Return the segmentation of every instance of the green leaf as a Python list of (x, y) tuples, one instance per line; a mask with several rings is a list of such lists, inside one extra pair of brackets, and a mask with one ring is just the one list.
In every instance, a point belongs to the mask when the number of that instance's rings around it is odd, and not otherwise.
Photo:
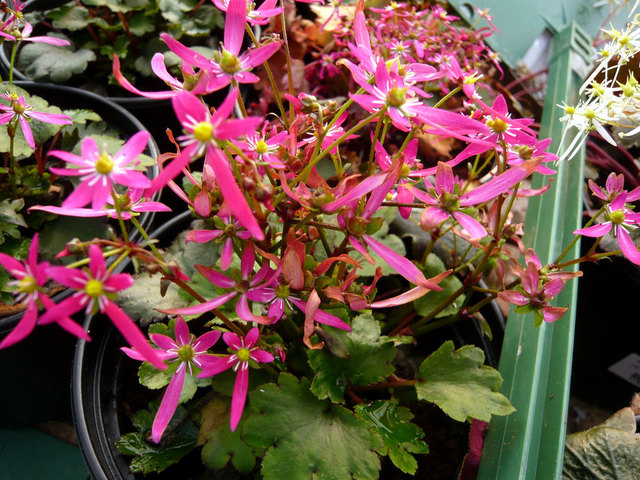
[(170, 285), (165, 295), (161, 296), (158, 280), (158, 276), (150, 276), (146, 272), (135, 276), (135, 282), (132, 287), (119, 293), (119, 303), (128, 315), (133, 318), (144, 319), (146, 323), (162, 319), (166, 316), (156, 310), (161, 309), (177, 308), (186, 306), (185, 302), (178, 296), (179, 288), (173, 284)]
[(146, 441), (146, 434), (152, 423), (155, 415), (155, 411), (144, 410), (137, 412), (134, 418), (134, 424), (141, 432), (126, 434), (116, 441), (116, 446), (121, 453), (135, 456), (130, 465), (131, 471), (135, 473), (140, 472), (147, 474), (153, 472), (159, 472), (176, 463), (196, 446), (198, 430), (192, 421), (185, 422), (175, 432), (171, 430), (183, 420), (187, 414), (185, 409), (179, 405), (166, 431), (173, 433), (164, 437), (162, 442), (156, 445)]
[(635, 414), (631, 408), (623, 408), (603, 423), (586, 431), (568, 435), (566, 439), (562, 477), (563, 480), (637, 480), (640, 469), (640, 435), (636, 434)]
[(155, 25), (153, 19), (143, 13), (138, 13), (132, 17), (128, 24), (131, 33), (136, 36), (141, 36), (155, 31)]
[(88, 6), (105, 7), (114, 12), (118, 12), (125, 13), (131, 10), (138, 10), (146, 7), (150, 0), (84, 0), (84, 4)]
[(242, 439), (240, 433), (244, 423), (242, 419), (235, 432), (230, 432), (230, 406), (229, 401), (217, 399), (208, 404), (202, 409), (201, 420), (200, 437), (206, 442), (202, 449), (202, 460), (207, 467), (213, 470), (220, 470), (226, 467), (230, 460), (235, 469), (241, 473), (249, 473), (255, 468), (256, 456), (255, 450), (247, 445)]
[[(463, 285), (455, 275), (450, 275), (438, 284), (444, 288), (440, 291), (431, 291), (422, 297), (414, 301), (414, 305), (419, 315), (425, 316), (431, 313), (431, 311), (447, 299)], [(436, 254), (428, 254), (424, 270), (425, 277), (430, 278), (439, 274), (447, 270), (441, 259)], [(456, 313), (460, 307), (459, 303), (463, 300), (464, 296), (458, 296), (459, 302), (455, 301), (438, 314), (437, 313), (436, 318), (451, 315)]]
[(52, 21), (53, 26), (59, 29), (65, 29), (70, 31), (74, 31), (84, 29), (89, 25), (89, 10), (83, 6), (73, 5), (64, 5), (48, 12), (47, 15)]
[(64, 110), (63, 113), (71, 117), (72, 121), (74, 125), (85, 125), (89, 122), (99, 122), (103, 120), (100, 115), (90, 110), (84, 109), (71, 109), (69, 110)]
[(345, 479), (372, 480), (377, 479), (380, 463), (375, 451), (382, 445), (380, 437), (369, 430), (369, 424), (344, 408), (315, 398), (309, 389), (309, 382), (305, 377), (299, 383), (295, 377), (283, 372), (279, 378), (278, 385), (268, 383), (250, 395), (251, 408), (257, 412), (246, 420), (243, 430), (243, 438), (251, 446), (268, 448), (263, 460), (261, 473), (266, 480), (341, 480)]
[(412, 453), (421, 454), (429, 454), (429, 447), (422, 439), (425, 433), (417, 425), (410, 423), (413, 415), (409, 409), (397, 406), (396, 402), (380, 400), (368, 405), (363, 403), (355, 407), (356, 414), (368, 421), (384, 442), (384, 446), (378, 450), (383, 455), (388, 455), (392, 461), (402, 472), (414, 475), (417, 470), (418, 464)]
[(483, 365), (484, 353), (478, 347), (467, 345), (455, 351), (453, 341), (447, 341), (435, 352), (423, 361), (418, 373), (419, 379), (415, 386), (418, 398), (432, 402), (439, 406), (447, 415), (458, 421), (476, 419), (489, 422), (492, 415), (507, 415), (515, 410), (507, 398), (497, 392), (503, 381), (498, 371), (488, 366)]
[[(139, 367), (138, 372), (138, 376), (140, 384), (150, 389), (159, 389), (164, 387), (169, 384), (172, 374), (165, 373), (166, 371), (157, 369), (147, 362), (143, 362)], [(174, 369), (173, 368), (175, 374), (175, 367)]]
[(96, 57), (95, 53), (90, 50), (85, 49), (73, 50), (72, 47), (64, 47), (35, 42), (24, 46), (20, 52), (19, 59), (19, 66), (26, 75), (34, 79), (42, 79), (47, 78), (54, 82), (60, 83), (70, 79), (72, 75), (83, 73), (87, 67), (89, 62), (94, 61)]
[(347, 350), (347, 356), (341, 358), (331, 353), (330, 349), (326, 347), (320, 350), (308, 350), (309, 363), (316, 373), (311, 388), (312, 392), (320, 399), (330, 398), (333, 402), (340, 403), (344, 402), (344, 395), (348, 386), (353, 385), (367, 385), (385, 379), (395, 371), (392, 362), (396, 353), (396, 348), (389, 338), (381, 336), (381, 327), (371, 314), (361, 314), (354, 319), (351, 332), (328, 327), (324, 329)]
[(7, 223), (24, 227), (27, 227), (23, 217), (19, 212), (25, 205), (24, 199), (6, 199), (0, 202), (0, 223)]

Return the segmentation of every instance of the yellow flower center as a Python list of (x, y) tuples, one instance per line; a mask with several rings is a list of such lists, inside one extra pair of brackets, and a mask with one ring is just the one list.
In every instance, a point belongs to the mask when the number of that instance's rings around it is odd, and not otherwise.
[(400, 175), (401, 178), (405, 178), (409, 176), (411, 172), (411, 167), (405, 163), (405, 164), (402, 165)]
[(572, 115), (575, 113), (575, 107), (571, 106), (566, 106), (565, 109), (566, 113), (571, 116)]
[(493, 119), (495, 118), (492, 118), (486, 122), (487, 126), (497, 133), (503, 133), (507, 131), (508, 127), (508, 123), (499, 118)]
[(594, 119), (596, 115), (594, 110), (589, 109), (585, 109), (585, 113), (584, 114), (586, 118), (590, 120)]
[(403, 105), (406, 101), (407, 88), (394, 87), (386, 94), (387, 105), (394, 107), (399, 107)]
[(621, 224), (623, 223), (625, 219), (625, 215), (623, 210), (618, 210), (611, 213), (610, 216), (612, 223), (617, 224)]
[(213, 129), (212, 125), (208, 122), (200, 122), (193, 128), (193, 134), (196, 139), (201, 142), (204, 143), (211, 141), (213, 138)]
[(256, 152), (260, 155), (262, 155), (268, 152), (268, 145), (262, 138), (256, 145)]
[(106, 152), (101, 154), (95, 164), (95, 168), (97, 172), (104, 175), (108, 175), (113, 170), (114, 164), (113, 160), (109, 156)]
[(250, 350), (246, 348), (240, 348), (236, 353), (238, 360), (242, 362), (248, 362), (251, 356)]
[(103, 285), (101, 281), (95, 279), (91, 279), (86, 283), (85, 288), (85, 292), (88, 296), (93, 298), (97, 298), (104, 294)]
[(232, 74), (238, 72), (241, 68), (240, 62), (237, 56), (226, 50), (223, 50), (222, 55), (220, 61), (220, 66), (225, 73)]
[(177, 351), (178, 356), (180, 360), (184, 362), (189, 361), (193, 359), (195, 355), (195, 351), (191, 345), (182, 345)]
[(18, 292), (23, 293), (29, 294), (33, 293), (38, 290), (38, 286), (36, 281), (34, 277), (28, 275), (21, 279), (18, 284)]

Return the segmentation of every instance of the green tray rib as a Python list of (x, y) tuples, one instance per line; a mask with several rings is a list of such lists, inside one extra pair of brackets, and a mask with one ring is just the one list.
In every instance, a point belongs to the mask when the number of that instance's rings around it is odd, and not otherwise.
[[(478, 480), (551, 480), (560, 478), (566, 428), (577, 295), (577, 281), (571, 281), (556, 299), (555, 305), (571, 307), (559, 322), (535, 327), (532, 314), (517, 314), (512, 310), (509, 314), (499, 369), (504, 379), (501, 392), (509, 398), (517, 410), (510, 416), (492, 418), (485, 442)], [(557, 172), (549, 190), (544, 196), (530, 198), (525, 224), (525, 245), (533, 247), (544, 265), (555, 260), (574, 237), (572, 232), (581, 227), (583, 184), (583, 171), (585, 151), (583, 146), (571, 161), (566, 161), (557, 165)], [(560, 146), (563, 126), (558, 120), (565, 112), (557, 106), (563, 102), (575, 103), (579, 86), (590, 58), (590, 38), (573, 23), (554, 36), (549, 67), (548, 89), (544, 107), (540, 138), (554, 138), (549, 151), (560, 151), (570, 143), (570, 137)], [(541, 188), (549, 179), (535, 173), (531, 188)], [(576, 258), (579, 253), (578, 243), (564, 259)]]

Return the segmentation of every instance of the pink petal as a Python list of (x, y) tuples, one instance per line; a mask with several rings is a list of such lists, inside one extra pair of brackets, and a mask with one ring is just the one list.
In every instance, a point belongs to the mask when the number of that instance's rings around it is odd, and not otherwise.
[(391, 249), (368, 235), (364, 235), (363, 238), (369, 247), (381, 257), (397, 272), (402, 276), (416, 285), (420, 285), (431, 289), (438, 290), (442, 289), (438, 285), (426, 279), (420, 270), (409, 260), (401, 256)]
[(204, 334), (198, 337), (195, 341), (193, 345), (194, 351), (199, 354), (206, 351), (210, 348), (217, 342), (221, 335), (221, 331), (212, 331)]
[(223, 339), (226, 344), (232, 349), (236, 351), (243, 347), (243, 340), (236, 334), (232, 332), (225, 332), (223, 335)]
[(250, 243), (245, 248), (241, 260), (241, 274), (243, 280), (248, 280), (253, 272), (255, 260), (255, 252), (252, 244)]
[(207, 150), (207, 157), (213, 169), (223, 197), (228, 204), (234, 215), (243, 226), (252, 234), (255, 239), (260, 241), (264, 239), (264, 234), (260, 228), (242, 192), (238, 186), (229, 166), (227, 160), (217, 148), (210, 146)]
[(192, 241), (198, 243), (204, 243), (219, 237), (223, 234), (223, 230), (193, 230), (188, 232), (185, 241), (187, 243)]
[(255, 359), (258, 363), (269, 363), (273, 361), (274, 361), (274, 356), (271, 354), (267, 352), (262, 350), (257, 349), (252, 351), (251, 352), (251, 357)]
[(224, 35), (224, 48), (236, 56), (239, 54), (244, 36), (245, 28), (245, 23), (247, 11), (247, 4), (246, 0), (230, 0), (227, 8)]
[(508, 303), (517, 305), (522, 306), (529, 304), (531, 300), (527, 296), (520, 292), (513, 290), (507, 290), (499, 293), (498, 296), (499, 298)]
[(343, 206), (353, 201), (357, 201), (358, 200), (378, 187), (383, 183), (386, 177), (386, 173), (380, 173), (368, 177), (363, 180), (354, 188), (344, 195), (330, 203), (324, 205), (323, 210), (327, 212), (334, 212)]
[(640, 266), (640, 253), (637, 248), (634, 244), (629, 235), (624, 228), (618, 228), (618, 240), (620, 248), (624, 256), (633, 263)]
[(155, 418), (152, 427), (152, 439), (154, 443), (159, 443), (161, 438), (177, 407), (184, 383), (186, 371), (186, 363), (182, 362), (171, 380), (166, 390)]
[(443, 222), (447, 220), (450, 216), (450, 214), (438, 207), (428, 207), (423, 210), (421, 216), (420, 225), (423, 230), (428, 230), (436, 228)]
[(469, 234), (471, 239), (479, 239), (483, 238), (487, 236), (487, 232), (483, 226), (476, 220), (468, 215), (458, 211), (453, 213), (452, 215)]
[(249, 375), (248, 366), (241, 365), (238, 370), (234, 386), (230, 416), (230, 430), (234, 432), (241, 418), (245, 404), (248, 387)]
[[(246, 61), (244, 63), (246, 68), (252, 68), (260, 65), (267, 61), (269, 58), (279, 50), (283, 42), (281, 41), (275, 41), (249, 51), (247, 57)], [(248, 73), (247, 71), (242, 73)]]
[(26, 118), (21, 115), (19, 118), (19, 122), (26, 141), (32, 150), (35, 150), (35, 144), (32, 131), (30, 127)]
[[(122, 74), (120, 68), (120, 62), (117, 56), (114, 53), (113, 60), (113, 65), (112, 70), (115, 78), (121, 86), (131, 93), (148, 98), (157, 99), (167, 99), (172, 97), (176, 94), (173, 90), (153, 92), (145, 92), (141, 91), (132, 85)], [(154, 61), (158, 55), (161, 57), (161, 61), (164, 66), (164, 57), (160, 52), (154, 55), (151, 63), (153, 71), (162, 79), (154, 67)]]
[(550, 323), (555, 321), (561, 318), (566, 312), (569, 308), (557, 307), (544, 307), (542, 310), (542, 314), (545, 321)]
[(198, 378), (205, 378), (217, 375), (218, 374), (231, 368), (236, 362), (232, 360), (231, 356), (219, 357), (212, 355), (202, 355), (198, 357), (198, 361), (202, 364), (202, 371), (198, 374)]
[(190, 344), (190, 334), (189, 329), (186, 323), (182, 317), (178, 317), (175, 324), (174, 330), (177, 344), (180, 346), (182, 346)]
[(172, 338), (166, 335), (155, 333), (150, 333), (149, 336), (154, 343), (163, 350), (167, 351), (170, 350), (179, 348), (180, 345)]
[(256, 322), (262, 324), (271, 324), (272, 320), (268, 317), (264, 316), (258, 316), (254, 314), (248, 304), (247, 297), (244, 293), (240, 297), (236, 306), (236, 311), (239, 317), (243, 320), (250, 322)]
[[(351, 331), (351, 327), (338, 317), (323, 311), (324, 310), (317, 309), (314, 316), (313, 320), (319, 323), (321, 323), (337, 328), (348, 331)], [(307, 303), (300, 299), (290, 297), (289, 301), (302, 311), (306, 312), (307, 307)]]
[(233, 243), (232, 238), (228, 238), (223, 245), (221, 257), (221, 262), (220, 267), (221, 265), (222, 270), (227, 270), (231, 264), (233, 252)]
[(8, 336), (4, 338), (0, 344), (0, 349), (13, 345), (22, 340), (30, 334), (35, 327), (37, 318), (38, 306), (35, 298), (31, 298), (21, 319)]
[(250, 329), (250, 331), (245, 335), (244, 340), (245, 349), (246, 348), (252, 348), (256, 343), (258, 339), (259, 335), (259, 330), (256, 326)]
[(187, 166), (195, 154), (197, 148), (197, 144), (191, 144), (180, 152), (180, 155), (172, 160), (171, 163), (164, 168), (157, 177), (152, 180), (151, 185), (147, 192), (147, 196), (151, 196), (158, 191), (179, 174), (181, 170)]
[(211, 268), (196, 264), (194, 266), (196, 270), (200, 273), (208, 280), (215, 285), (221, 288), (231, 288), (235, 286), (235, 281), (223, 274)]
[(474, 205), (486, 202), (495, 198), (499, 195), (507, 191), (516, 184), (530, 175), (535, 169), (540, 162), (531, 160), (526, 162), (521, 166), (512, 168), (468, 193), (460, 197), (460, 205), (465, 206)]
[(191, 315), (204, 313), (217, 308), (236, 296), (238, 292), (233, 291), (206, 302), (189, 307), (172, 309), (158, 309), (159, 312), (173, 315), (177, 314), (182, 315)]
[(111, 320), (130, 345), (134, 348), (149, 362), (155, 367), (161, 370), (168, 368), (161, 358), (149, 344), (146, 338), (132, 320), (114, 302), (108, 301), (106, 306), (103, 311)]
[(591, 237), (601, 237), (609, 233), (612, 227), (612, 222), (606, 222), (604, 223), (590, 226), (586, 228), (576, 230), (572, 233), (576, 235), (581, 235)]

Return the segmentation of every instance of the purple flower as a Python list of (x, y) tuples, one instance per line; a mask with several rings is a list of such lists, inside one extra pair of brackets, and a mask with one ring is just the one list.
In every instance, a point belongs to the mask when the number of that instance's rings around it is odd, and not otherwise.
[(0, 124), (5, 124), (16, 121), (19, 123), (27, 143), (31, 148), (35, 150), (35, 143), (32, 131), (29, 125), (30, 119), (35, 119), (47, 123), (62, 125), (73, 124), (71, 119), (68, 115), (38, 112), (31, 106), (26, 103), (23, 97), (16, 94), (8, 92), (0, 95), (0, 97), (10, 101), (10, 105), (0, 105)]
[(44, 324), (55, 321), (84, 309), (86, 314), (94, 314), (99, 311), (107, 315), (129, 343), (136, 349), (144, 360), (153, 364), (156, 368), (166, 369), (161, 357), (148, 344), (146, 338), (135, 324), (114, 301), (117, 297), (117, 292), (131, 287), (135, 281), (132, 276), (124, 273), (114, 274), (107, 270), (102, 252), (98, 246), (91, 245), (89, 251), (89, 270), (83, 270), (54, 266), (49, 269), (50, 277), (61, 284), (77, 291), (60, 303), (50, 308), (40, 319), (40, 323)]
[(80, 176), (82, 181), (69, 196), (62, 203), (62, 209), (83, 207), (90, 203), (93, 210), (99, 210), (103, 208), (112, 194), (113, 185), (118, 184), (141, 189), (148, 188), (151, 184), (149, 179), (142, 173), (133, 169), (138, 162), (137, 158), (145, 149), (150, 136), (149, 132), (138, 132), (126, 142), (119, 152), (112, 156), (105, 152), (101, 153), (95, 140), (90, 137), (84, 139), (81, 146), (81, 156), (76, 155), (68, 152), (55, 150), (48, 153), (80, 168), (59, 168), (51, 167), (51, 171), (59, 175)]
[[(222, 333), (218, 331), (210, 331), (196, 338), (189, 331), (187, 324), (182, 318), (178, 317), (174, 326), (175, 339), (161, 334), (150, 334), (151, 339), (162, 351), (157, 355), (170, 362), (180, 362), (165, 392), (152, 426), (152, 440), (158, 444), (177, 407), (184, 384), (186, 374), (193, 375), (193, 367), (202, 368), (202, 360), (207, 357), (206, 351), (214, 345)], [(147, 360), (137, 350), (124, 347), (121, 349), (131, 358), (142, 361)]]
[(237, 375), (235, 380), (231, 406), (230, 421), (231, 432), (235, 430), (242, 416), (247, 394), (249, 377), (249, 364), (251, 360), (258, 363), (268, 363), (274, 360), (273, 355), (256, 347), (259, 335), (258, 327), (253, 327), (243, 339), (234, 333), (229, 332), (223, 333), (223, 339), (234, 353), (225, 357), (218, 357), (210, 355), (202, 358), (201, 362), (203, 370), (197, 377), (202, 378), (214, 376), (233, 367)]
[[(50, 266), (48, 262), (37, 262), (39, 235), (35, 234), (31, 243), (28, 254), (27, 261), (23, 263), (4, 253), (0, 253), (0, 264), (17, 280), (6, 283), (9, 287), (15, 287), (16, 302), (26, 301), (27, 306), (21, 320), (11, 332), (0, 344), (0, 348), (8, 347), (20, 341), (32, 332), (36, 325), (39, 307), (43, 305), (46, 309), (53, 307), (54, 303), (44, 292), (44, 286), (48, 282)], [(57, 323), (64, 329), (81, 338), (88, 339), (88, 335), (82, 327), (66, 316), (62, 316), (57, 319)]]

